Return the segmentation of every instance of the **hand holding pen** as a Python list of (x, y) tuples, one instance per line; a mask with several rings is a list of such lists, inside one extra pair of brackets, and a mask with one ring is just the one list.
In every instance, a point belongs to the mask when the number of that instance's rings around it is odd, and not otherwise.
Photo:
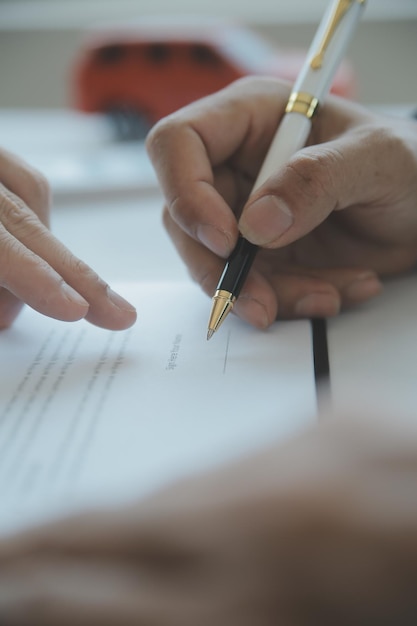
[[(289, 97), (285, 110), (285, 114), (278, 127), (256, 179), (251, 194), (252, 195), (281, 167), (285, 166), (293, 155), (305, 145), (311, 130), (311, 120), (316, 113), (320, 103), (329, 90), (333, 77), (342, 59), (362, 12), (366, 0), (336, 0), (330, 4), (327, 12), (324, 16), (308, 53), (304, 64)], [(255, 244), (240, 236), (235, 248), (227, 262), (215, 291), (208, 327), (207, 339), (211, 338), (231, 311), (240, 293), (256, 254)], [(285, 213), (285, 221), (291, 226), (291, 211)]]
[(321, 317), (335, 315), (342, 309), (356, 305), (376, 295), (381, 289), (380, 277), (405, 271), (417, 262), (417, 210), (417, 124), (415, 120), (383, 116), (358, 105), (332, 96), (327, 97), (314, 117), (305, 147), (297, 151), (281, 166), (277, 164), (267, 179), (253, 192), (255, 181), (276, 130), (280, 126), (292, 90), (290, 85), (274, 79), (249, 78), (241, 81), (172, 115), (155, 126), (148, 138), (148, 148), (165, 196), (164, 224), (191, 274), (209, 296), (213, 296), (227, 259), (235, 248), (240, 233), (258, 249), (233, 312), (257, 328), (266, 328), (277, 318)]

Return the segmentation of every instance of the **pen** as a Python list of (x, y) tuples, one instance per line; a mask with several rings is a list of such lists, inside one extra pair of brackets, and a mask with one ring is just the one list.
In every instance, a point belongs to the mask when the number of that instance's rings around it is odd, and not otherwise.
[[(256, 179), (252, 192), (256, 191), (267, 179), (289, 160), (291, 156), (305, 145), (311, 128), (312, 119), (317, 111), (319, 105), (329, 90), (335, 73), (352, 37), (365, 5), (365, 0), (335, 0), (330, 3), (321, 21), (306, 57), (304, 64), (294, 85), (285, 109), (285, 114), (273, 138), (265, 159)], [(207, 339), (211, 338), (231, 311), (244, 283), (256, 254), (258, 247), (240, 236), (235, 248), (227, 261), (213, 297), (207, 333)]]

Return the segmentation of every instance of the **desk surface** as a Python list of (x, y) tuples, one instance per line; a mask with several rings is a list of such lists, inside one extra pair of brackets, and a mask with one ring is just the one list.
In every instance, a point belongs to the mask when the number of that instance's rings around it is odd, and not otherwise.
[(416, 383), (417, 361), (417, 276), (415, 273), (408, 276), (387, 281), (382, 294), (372, 301), (328, 321), (328, 336), (331, 378), (331, 392), (334, 406), (338, 408), (363, 406), (391, 413), (394, 417), (399, 413), (415, 416), (417, 405), (417, 387)]
[(0, 145), (19, 155), (45, 174), (50, 183), (56, 202), (60, 203), (110, 197), (130, 197), (158, 189), (156, 175), (149, 161), (143, 142), (117, 142), (114, 138), (114, 130), (106, 116), (97, 114), (84, 114), (71, 110), (18, 110), (0, 109)]
[(187, 279), (188, 274), (163, 227), (161, 218), (163, 202), (161, 194), (155, 192), (154, 194), (138, 195), (132, 198), (88, 201), (55, 206), (52, 216), (52, 230), (72, 251), (89, 264), (106, 280), (111, 283), (125, 281)]

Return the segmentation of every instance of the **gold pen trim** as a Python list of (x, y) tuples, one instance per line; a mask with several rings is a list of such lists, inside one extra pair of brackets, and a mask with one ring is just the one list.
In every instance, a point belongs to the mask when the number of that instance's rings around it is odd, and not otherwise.
[(305, 115), (309, 119), (313, 117), (316, 112), (319, 105), (319, 100), (314, 96), (306, 92), (292, 92), (289, 98), (285, 111), (286, 113), (295, 112)]
[(236, 300), (236, 297), (226, 290), (216, 290), (213, 299), (212, 309), (208, 326), (207, 339), (210, 339), (220, 326), (224, 320), (231, 311)]
[(364, 4), (366, 0), (339, 0), (332, 14), (317, 52), (312, 58), (310, 62), (310, 67), (314, 70), (320, 69), (323, 63), (324, 55), (335, 32), (340, 22), (348, 11), (355, 3)]

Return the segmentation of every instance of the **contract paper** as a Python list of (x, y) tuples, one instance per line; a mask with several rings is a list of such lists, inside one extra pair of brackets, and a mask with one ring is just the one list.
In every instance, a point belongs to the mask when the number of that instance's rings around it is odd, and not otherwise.
[(210, 342), (205, 339), (210, 302), (193, 283), (179, 283), (147, 283), (120, 285), (118, 291), (138, 307), (138, 321), (130, 330), (114, 332), (98, 328), (83, 321), (66, 323), (50, 319), (26, 307), (12, 328), (0, 333), (0, 532), (8, 532), (85, 507), (107, 505), (124, 498), (139, 497), (188, 473), (197, 472), (249, 452), (273, 440), (288, 437), (316, 419), (316, 396), (310, 323), (306, 321), (280, 322), (263, 332), (252, 328), (231, 314)]

